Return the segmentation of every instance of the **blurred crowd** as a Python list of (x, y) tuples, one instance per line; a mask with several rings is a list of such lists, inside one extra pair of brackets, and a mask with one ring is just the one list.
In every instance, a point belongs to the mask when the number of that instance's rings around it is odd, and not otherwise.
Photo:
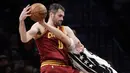
[(1, 28), (0, 31), (0, 46), (1, 44), (0, 53), (0, 73), (40, 73), (39, 70), (40, 65), (39, 60), (39, 55), (34, 43), (32, 39), (29, 43), (27, 43), (25, 44), (20, 41), (19, 36), (18, 34), (13, 34), (9, 35), (11, 34), (4, 32)]

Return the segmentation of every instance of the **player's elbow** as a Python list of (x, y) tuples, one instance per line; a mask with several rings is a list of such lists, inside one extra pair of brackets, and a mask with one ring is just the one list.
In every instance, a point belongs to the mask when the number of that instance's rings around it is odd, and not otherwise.
[(25, 39), (22, 39), (21, 37), (21, 41), (22, 43), (26, 43), (29, 42)]

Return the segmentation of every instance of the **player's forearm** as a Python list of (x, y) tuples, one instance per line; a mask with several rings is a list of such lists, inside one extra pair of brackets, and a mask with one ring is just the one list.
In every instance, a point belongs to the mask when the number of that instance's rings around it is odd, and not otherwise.
[(48, 24), (43, 25), (46, 27), (44, 28), (46, 28), (51, 32), (59, 39), (68, 46), (70, 45), (70, 41), (69, 37), (64, 34), (63, 32), (56, 28)]
[(20, 21), (19, 24), (19, 30), (21, 41), (25, 43), (26, 41), (27, 43), (26, 31), (25, 22), (24, 21)]

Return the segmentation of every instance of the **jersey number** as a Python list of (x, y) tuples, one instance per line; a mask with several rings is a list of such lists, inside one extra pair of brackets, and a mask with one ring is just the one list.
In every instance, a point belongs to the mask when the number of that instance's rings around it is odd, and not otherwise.
[(58, 41), (58, 47), (59, 49), (63, 49), (63, 44), (59, 39)]

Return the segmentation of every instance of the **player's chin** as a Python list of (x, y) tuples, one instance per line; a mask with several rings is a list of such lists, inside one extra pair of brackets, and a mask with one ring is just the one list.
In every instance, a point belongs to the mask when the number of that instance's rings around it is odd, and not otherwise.
[(62, 21), (59, 21), (58, 23), (59, 27), (62, 23)]

